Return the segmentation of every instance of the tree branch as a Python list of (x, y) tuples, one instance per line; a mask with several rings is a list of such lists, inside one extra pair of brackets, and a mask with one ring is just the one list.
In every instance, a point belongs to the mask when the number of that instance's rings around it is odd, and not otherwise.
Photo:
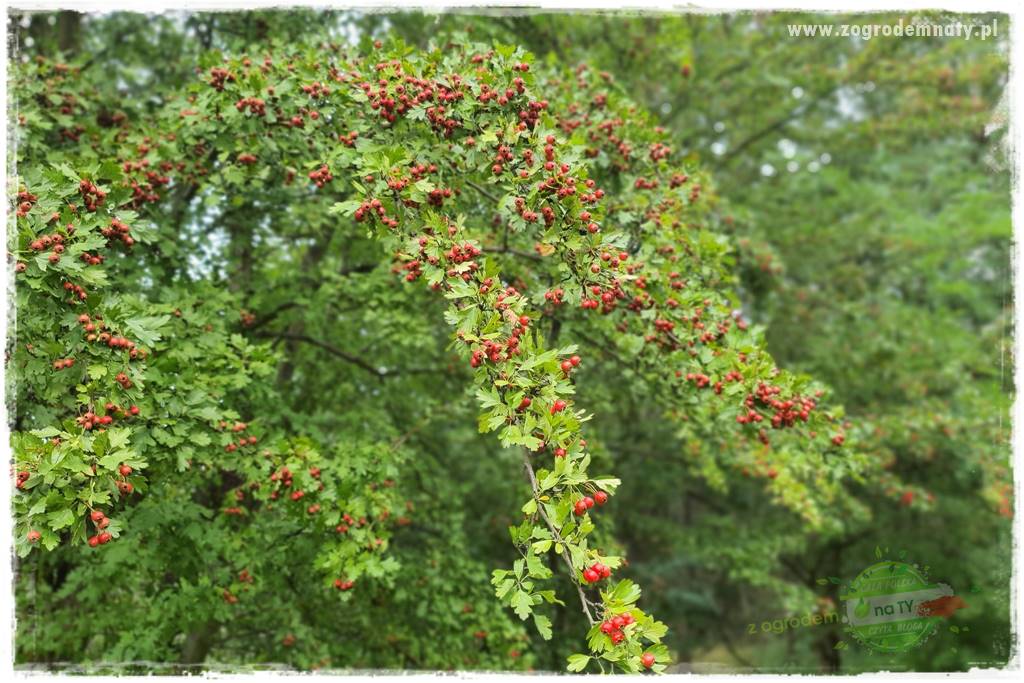
[(485, 197), (491, 201), (496, 204), (499, 202), (498, 198), (492, 194), (482, 186), (474, 182), (466, 179), (465, 184), (472, 188)]
[(405, 368), (394, 371), (383, 371), (374, 367), (357, 356), (334, 346), (301, 333), (292, 333), (284, 331), (279, 333), (267, 332), (254, 335), (263, 338), (273, 337), (279, 339), (302, 342), (315, 346), (364, 370), (380, 380), (405, 374), (427, 374), (443, 371), (438, 368)]
[(537, 503), (537, 507), (540, 514), (556, 542), (564, 546), (561, 555), (570, 573), (570, 577), (577, 589), (581, 603), (582, 610), (592, 627), (596, 622), (590, 610), (590, 603), (585, 594), (582, 587), (576, 579), (576, 571), (566, 549), (568, 545), (562, 538), (558, 529), (549, 519), (539, 498), (538, 486), (535, 474), (529, 459), (529, 452), (524, 450), (524, 466), (530, 482), (533, 496)]

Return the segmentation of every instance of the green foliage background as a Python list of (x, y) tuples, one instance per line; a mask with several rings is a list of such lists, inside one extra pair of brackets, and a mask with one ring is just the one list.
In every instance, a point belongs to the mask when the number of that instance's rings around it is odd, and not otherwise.
[[(723, 451), (754, 462), (760, 444), (680, 426), (652, 396), (652, 385), (619, 360), (613, 339), (591, 339), (578, 390), (601, 421), (596, 449), (621, 478), (606, 541), (629, 552), (627, 574), (645, 585), (644, 603), (670, 627), (667, 643), (681, 669), (778, 671), (951, 670), (1005, 663), (1010, 653), (1011, 510), (1010, 430), (1012, 302), (1010, 195), (1005, 141), (1008, 17), (919, 14), (921, 19), (998, 21), (998, 40), (790, 38), (787, 24), (890, 23), (912, 15), (725, 14), (721, 15), (595, 14), (361, 15), (292, 11), (185, 15), (27, 15), (16, 27), (19, 59), (60, 56), (87, 64), (92, 97), (140, 112), (159, 109), (157, 93), (185, 86), (211, 49), (260, 55), (260, 46), (306, 41), (312, 28), (338, 41), (401, 40), (414, 46), (471, 39), (520, 45), (556, 69), (587, 63), (654, 114), (686, 161), (708, 171), (740, 276), (737, 286), (745, 316), (765, 327), (769, 349), (782, 368), (808, 373), (830, 386), (861, 452), (888, 474), (856, 482), (825, 516), (842, 523), (809, 526), (767, 495), (760, 480), (721, 475), (715, 462)], [(581, 638), (572, 609), (555, 610), (552, 641), (543, 640), (494, 599), (488, 573), (510, 561), (506, 527), (516, 523), (523, 485), (476, 427), (476, 405), (466, 393), (468, 371), (453, 368), (439, 304), (421, 291), (397, 286), (378, 247), (366, 239), (335, 246), (314, 265), (309, 232), (328, 222), (325, 208), (256, 200), (205, 207), (201, 196), (170, 217), (149, 272), (175, 284), (149, 294), (159, 303), (149, 314), (217, 320), (224, 333), (175, 330), (177, 352), (211, 390), (260, 409), (269, 423), (300, 428), (324, 453), (372, 478), (393, 476), (415, 523), (394, 530), (379, 581), (342, 603), (324, 602), (314, 565), (321, 549), (290, 526), (261, 525), (242, 534), (212, 512), (219, 483), (183, 467), (181, 479), (160, 482), (123, 516), (140, 545), (117, 542), (101, 554), (67, 546), (23, 559), (17, 569), (18, 664), (73, 662), (94, 671), (126, 662), (143, 669), (190, 665), (456, 669), (561, 669)], [(845, 641), (838, 625), (763, 633), (761, 623), (840, 607), (831, 577), (849, 579), (874, 561), (876, 547), (905, 553), (962, 594), (968, 606), (919, 649), (890, 658)], [(240, 617), (219, 599), (240, 568), (258, 566), (258, 596)], [(401, 439), (402, 459), (378, 474), (366, 449)], [(231, 338), (241, 306), (271, 324)], [(368, 370), (303, 342), (306, 337), (353, 351)], [(157, 402), (174, 402), (174, 378), (152, 379)], [(568, 324), (562, 335), (586, 344), (587, 327)], [(383, 380), (372, 376), (379, 367), (415, 370)], [(270, 328), (287, 331), (272, 347), (261, 343)]]

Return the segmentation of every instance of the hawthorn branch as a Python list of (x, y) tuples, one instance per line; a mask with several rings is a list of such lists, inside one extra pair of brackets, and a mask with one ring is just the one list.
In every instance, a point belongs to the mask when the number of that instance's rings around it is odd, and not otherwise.
[(482, 186), (470, 180), (466, 180), (465, 184), (472, 188), (495, 204), (499, 203), (499, 199)]
[(533, 496), (537, 503), (537, 509), (556, 542), (562, 545), (563, 549), (561, 556), (567, 567), (579, 594), (582, 610), (592, 627), (596, 622), (590, 610), (590, 603), (581, 585), (574, 579), (576, 572), (567, 550), (567, 544), (562, 538), (558, 529), (549, 519), (542, 503), (538, 498), (538, 485), (535, 474), (529, 459), (529, 452), (524, 452), (524, 467), (530, 481)]
[(305, 343), (315, 346), (364, 370), (380, 380), (405, 374), (428, 374), (443, 371), (438, 368), (403, 368), (393, 372), (376, 368), (352, 353), (347, 352), (332, 345), (304, 334), (283, 331), (277, 334), (271, 333), (261, 333), (255, 336), (262, 337), (273, 337), (278, 340), (287, 340)]
[(540, 255), (527, 252), (520, 251), (506, 247), (500, 248), (485, 248), (482, 250), (486, 253), (501, 254), (506, 254), (539, 262), (543, 259)]
[(379, 379), (383, 379), (387, 373), (383, 373), (379, 370), (360, 358), (325, 342), (316, 339), (304, 334), (298, 333), (282, 332), (276, 335), (257, 335), (260, 336), (274, 336), (281, 339), (306, 343), (317, 347), (333, 355), (343, 359), (375, 376)]

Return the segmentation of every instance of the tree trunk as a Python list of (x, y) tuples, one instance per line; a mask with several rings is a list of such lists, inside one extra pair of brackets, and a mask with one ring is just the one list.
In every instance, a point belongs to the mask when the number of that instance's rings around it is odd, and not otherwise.
[(218, 624), (214, 621), (210, 620), (201, 625), (187, 635), (181, 650), (180, 663), (186, 665), (198, 665), (204, 662), (214, 642), (214, 637)]

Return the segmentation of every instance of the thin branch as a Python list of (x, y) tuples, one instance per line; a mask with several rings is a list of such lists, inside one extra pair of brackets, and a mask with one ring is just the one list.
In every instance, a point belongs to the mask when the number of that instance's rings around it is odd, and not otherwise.
[(485, 248), (482, 250), (486, 253), (501, 254), (506, 254), (539, 262), (542, 260), (541, 255), (510, 249), (506, 247), (500, 248)]
[(357, 356), (344, 351), (325, 342), (315, 339), (304, 334), (284, 332), (278, 335), (264, 335), (267, 336), (274, 336), (283, 339), (307, 343), (322, 349), (359, 367), (382, 380), (387, 373), (383, 373), (379, 370)]
[(479, 193), (494, 203), (497, 204), (499, 200), (496, 196), (492, 194), (486, 189), (482, 186), (473, 181), (467, 180), (464, 182), (470, 187), (471, 187)]
[(275, 319), (279, 313), (299, 305), (297, 302), (292, 301), (280, 304), (265, 315), (259, 316), (258, 320), (248, 327), (248, 331), (252, 332), (267, 324)]
[(530, 482), (533, 496), (537, 503), (538, 511), (554, 538), (555, 542), (561, 544), (563, 548), (561, 556), (570, 571), (570, 577), (577, 589), (580, 599), (583, 612), (592, 627), (596, 622), (590, 610), (590, 602), (587, 598), (582, 587), (575, 578), (576, 572), (567, 550), (567, 543), (563, 540), (557, 527), (551, 522), (546, 513), (543, 505), (539, 499), (539, 492), (536, 477), (529, 459), (529, 452), (524, 451), (524, 466)]
[(419, 374), (432, 374), (446, 372), (447, 368), (420, 367), (402, 368), (394, 370), (382, 370), (374, 367), (354, 354), (345, 351), (327, 343), (304, 334), (282, 331), (277, 333), (271, 332), (260, 333), (254, 336), (265, 338), (275, 338), (275, 340), (291, 340), (310, 344), (347, 361), (366, 371), (381, 380), (402, 375)]

